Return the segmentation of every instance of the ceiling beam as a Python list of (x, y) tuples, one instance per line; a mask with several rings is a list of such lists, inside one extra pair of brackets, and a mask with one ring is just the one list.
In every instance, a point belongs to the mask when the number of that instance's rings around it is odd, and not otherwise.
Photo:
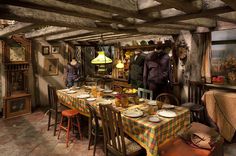
[(233, 9), (236, 11), (236, 1), (234, 0), (220, 0), (222, 1), (228, 5)]
[(216, 16), (215, 18), (220, 21), (231, 23), (232, 23), (236, 24), (236, 19), (227, 18), (227, 17)]
[(74, 5), (68, 4), (66, 4), (62, 2), (56, 2), (56, 3), (52, 1), (30, 0), (32, 1), (26, 0), (16, 0), (12, 1), (6, 0), (1, 0), (0, 3), (1, 4), (7, 4), (17, 6), (34, 9), (46, 11), (51, 12), (55, 12), (61, 14), (72, 16), (85, 18), (89, 18), (94, 20), (98, 20), (108, 22), (123, 24), (127, 24), (127, 21), (120, 20), (116, 20), (112, 19), (112, 17), (109, 13), (101, 12), (101, 11), (98, 13), (93, 11), (93, 12), (88, 9), (84, 10), (86, 9), (77, 8), (79, 7)]
[(35, 24), (31, 23), (26, 23), (18, 22), (12, 25), (10, 25), (0, 30), (0, 37), (3, 38), (1, 37), (6, 37), (11, 35), (16, 34), (23, 31), (29, 30), (36, 26)]
[(74, 37), (79, 35), (91, 33), (91, 31), (85, 30), (77, 30), (75, 31), (64, 33), (54, 35), (48, 36), (46, 38), (47, 41), (58, 40), (66, 39), (67, 38)]
[(23, 22), (32, 22), (45, 25), (57, 26), (74, 28), (78, 29), (82, 29), (100, 32), (106, 32), (108, 31), (122, 33), (137, 33), (138, 31), (134, 29), (132, 30), (123, 30), (113, 29), (110, 27), (98, 27), (94, 21), (95, 20), (90, 20), (88, 19), (71, 16), (55, 13), (44, 11), (26, 8), (16, 6), (6, 5), (0, 5), (0, 18), (3, 19), (8, 19), (15, 20)]
[[(90, 19), (103, 21), (113, 23), (127, 25), (131, 25), (129, 22), (122, 19), (115, 19), (111, 17), (113, 16), (108, 17), (107, 15), (101, 16), (97, 15), (78, 9), (74, 9), (78, 6), (72, 5), (70, 4), (69, 6), (64, 4), (63, 2), (58, 2), (54, 4), (53, 1), (45, 2), (47, 1), (35, 0), (31, 1), (27, 0), (15, 0), (17, 1), (2, 0), (0, 3), (23, 7), (33, 9), (47, 11), (52, 12), (56, 12), (60, 14), (78, 17), (90, 18)], [(166, 25), (165, 27), (171, 29), (175, 29), (192, 30), (193, 28), (180, 27), (176, 27), (168, 25), (169, 26)], [(162, 28), (164, 27), (158, 25), (153, 26), (152, 24), (147, 24), (145, 26)], [(156, 9), (160, 8), (164, 9), (165, 7), (162, 5), (157, 5), (160, 7), (156, 8), (158, 6), (154, 6)], [(152, 19), (147, 16), (143, 15), (141, 16), (146, 18), (144, 19)], [(152, 8), (145, 8), (148, 9), (153, 9), (154, 11), (154, 8), (150, 7)]]
[(75, 41), (87, 41), (90, 40), (88, 41), (93, 40), (98, 40), (103, 39), (103, 40), (107, 38), (117, 37), (124, 36), (131, 36), (127, 34), (115, 34), (113, 35), (109, 35), (105, 36), (105, 35), (101, 37), (101, 36), (88, 37), (84, 38), (79, 38)]
[(141, 9), (138, 11), (140, 15), (141, 14), (146, 14), (147, 15), (152, 12), (157, 12), (163, 10), (171, 8), (170, 7), (166, 5), (160, 4), (161, 5), (157, 5), (142, 9)]
[[(188, 13), (198, 12), (202, 7), (202, 4), (198, 4), (197, 5), (196, 0), (195, 1), (183, 0), (177, 0), (179, 1), (173, 0), (155, 0), (162, 3), (160, 4), (163, 4), (167, 6), (170, 6), (178, 10)], [(198, 0), (198, 2), (202, 2), (200, 1)]]
[[(141, 19), (145, 19), (145, 17), (143, 17), (140, 15), (138, 15), (138, 8), (136, 4), (131, 3), (131, 1), (125, 0), (112, 0), (108, 1), (88, 0), (59, 0), (59, 1), (85, 7), (87, 8), (99, 10), (112, 13), (118, 14), (122, 16), (129, 17), (137, 18)], [(132, 6), (132, 7), (128, 9), (127, 6)]]
[(105, 33), (98, 33), (100, 34), (96, 33), (92, 33), (83, 35), (84, 34), (80, 35), (76, 36), (78, 37), (67, 38), (69, 39), (63, 39), (66, 41), (70, 41), (79, 39), (83, 38), (92, 37), (96, 37), (100, 36), (100, 37), (104, 35), (111, 35), (115, 33), (109, 32)]
[(26, 33), (25, 36), (25, 38), (35, 38), (43, 36), (52, 35), (58, 33), (62, 33), (74, 30), (74, 29), (69, 28), (65, 27), (57, 27), (53, 26), (49, 26), (41, 29)]
[(147, 22), (143, 24), (140, 25), (145, 25), (146, 23), (159, 24), (172, 23), (180, 21), (192, 19), (204, 17), (208, 17), (215, 16), (215, 15), (229, 12), (233, 11), (233, 9), (227, 6), (226, 7), (222, 7), (210, 9), (201, 11), (202, 12), (192, 13), (180, 15), (164, 18), (158, 20), (154, 20)]

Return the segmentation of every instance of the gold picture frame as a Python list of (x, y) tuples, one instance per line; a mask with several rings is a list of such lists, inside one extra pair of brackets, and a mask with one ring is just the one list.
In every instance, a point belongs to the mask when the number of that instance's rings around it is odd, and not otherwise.
[(52, 46), (51, 53), (54, 54), (58, 54), (60, 51), (60, 46)]
[(57, 58), (45, 58), (44, 61), (44, 75), (49, 76), (53, 76), (58, 75), (58, 71), (59, 59)]
[(49, 55), (50, 54), (50, 50), (49, 46), (42, 46), (42, 55)]

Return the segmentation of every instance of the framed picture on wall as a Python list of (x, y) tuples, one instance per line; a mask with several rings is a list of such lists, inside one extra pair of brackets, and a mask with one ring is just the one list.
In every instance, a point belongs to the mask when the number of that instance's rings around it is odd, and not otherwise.
[(60, 47), (58, 46), (52, 46), (51, 54), (52, 52), (52, 54), (56, 54), (60, 52)]
[(50, 51), (49, 46), (42, 46), (42, 55), (49, 55), (50, 53)]
[(58, 75), (58, 71), (59, 59), (57, 58), (45, 58), (44, 63), (44, 75), (49, 76), (53, 76)]

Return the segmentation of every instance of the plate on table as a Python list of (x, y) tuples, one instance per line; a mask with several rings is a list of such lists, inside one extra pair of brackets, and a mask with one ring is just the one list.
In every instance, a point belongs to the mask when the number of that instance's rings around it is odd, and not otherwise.
[(97, 99), (95, 98), (88, 98), (85, 100), (90, 101), (95, 101)]
[(70, 90), (65, 93), (69, 94), (73, 94), (77, 92), (73, 90), (72, 90)]
[(144, 113), (142, 113), (144, 112), (138, 109), (128, 109), (123, 112), (123, 113), (125, 116), (134, 118), (138, 117), (143, 116)]
[(157, 116), (153, 115), (155, 116), (151, 116), (147, 119), (151, 122), (156, 122), (156, 123), (161, 121), (161, 119)]
[(64, 89), (61, 91), (66, 92), (70, 91), (70, 89)]
[(144, 102), (146, 100), (144, 98), (140, 98), (139, 101), (140, 102)]
[(99, 102), (98, 103), (98, 104), (105, 105), (112, 104), (112, 101), (110, 100), (103, 100)]
[(170, 118), (178, 116), (177, 115), (174, 111), (168, 110), (159, 110), (158, 112), (157, 110), (157, 115), (164, 117)]
[(174, 109), (175, 107), (175, 105), (167, 104), (163, 104), (162, 107), (164, 109)]
[(157, 104), (155, 100), (149, 100), (148, 103), (148, 105), (156, 106)]
[(118, 93), (119, 92), (114, 92), (116, 91), (112, 92), (113, 95), (117, 95)]
[(88, 94), (80, 94), (82, 95), (78, 95), (77, 98), (82, 98), (80, 99), (88, 98), (91, 96)]
[(103, 90), (104, 93), (112, 93), (112, 90)]

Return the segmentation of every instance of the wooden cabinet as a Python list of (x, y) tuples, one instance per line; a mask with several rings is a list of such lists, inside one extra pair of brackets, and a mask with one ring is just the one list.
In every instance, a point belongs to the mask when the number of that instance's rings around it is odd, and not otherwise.
[(28, 73), (30, 65), (31, 51), (31, 41), (27, 40), (20, 36), (14, 36), (10, 39), (6, 39), (3, 41), (3, 63), (5, 71), (5, 97), (3, 98), (4, 104), (4, 117), (6, 118), (10, 118), (30, 113), (31, 111), (31, 96), (29, 93), (29, 86), (28, 77), (29, 77)]

